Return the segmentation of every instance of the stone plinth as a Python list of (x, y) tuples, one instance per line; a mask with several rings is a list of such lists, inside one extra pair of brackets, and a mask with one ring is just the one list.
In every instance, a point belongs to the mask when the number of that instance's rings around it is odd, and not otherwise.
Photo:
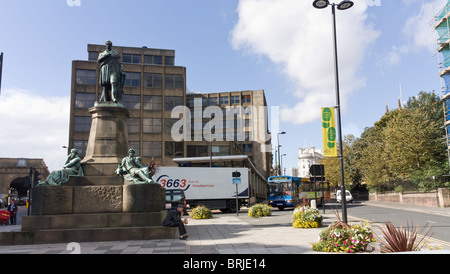
[(86, 176), (113, 176), (122, 158), (126, 156), (128, 151), (128, 139), (126, 122), (130, 115), (127, 109), (124, 108), (122, 104), (117, 104), (108, 102), (96, 103), (89, 111), (92, 116), (92, 123), (85, 157), (82, 161), (82, 166)]
[(135, 212), (158, 212), (165, 209), (165, 190), (160, 185), (154, 184), (141, 184), (139, 185), (83, 186), (45, 186), (33, 188), (33, 194), (32, 215), (50, 215), (73, 214), (110, 213)]

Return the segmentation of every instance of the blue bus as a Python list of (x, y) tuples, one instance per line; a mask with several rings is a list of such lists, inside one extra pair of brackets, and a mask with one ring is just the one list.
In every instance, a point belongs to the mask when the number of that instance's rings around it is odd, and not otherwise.
[(328, 183), (325, 184), (317, 182), (311, 182), (308, 177), (278, 176), (273, 176), (268, 178), (268, 203), (273, 207), (278, 207), (278, 209), (282, 210), (287, 207), (295, 207), (303, 202), (304, 200), (309, 203), (309, 200), (316, 199), (317, 205), (322, 204), (324, 199), (328, 200), (330, 192)]

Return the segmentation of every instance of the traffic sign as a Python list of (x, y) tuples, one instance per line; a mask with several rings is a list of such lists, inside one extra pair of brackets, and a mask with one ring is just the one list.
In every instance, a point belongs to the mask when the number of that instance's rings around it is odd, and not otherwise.
[(233, 184), (238, 185), (236, 184), (241, 184), (241, 178), (233, 178), (232, 181)]

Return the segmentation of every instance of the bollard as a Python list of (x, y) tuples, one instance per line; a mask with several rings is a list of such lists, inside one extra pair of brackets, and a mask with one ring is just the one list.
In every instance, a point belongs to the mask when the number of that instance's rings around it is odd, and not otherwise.
[(317, 209), (315, 208), (317, 208), (316, 204), (316, 200), (314, 199), (312, 199), (310, 203), (311, 203), (311, 208)]

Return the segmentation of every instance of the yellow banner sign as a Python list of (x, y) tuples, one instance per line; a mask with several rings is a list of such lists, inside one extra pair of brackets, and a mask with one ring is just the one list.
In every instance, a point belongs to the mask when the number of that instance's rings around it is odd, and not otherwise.
[(322, 108), (322, 123), (323, 145), (324, 157), (337, 157), (336, 133), (335, 118), (335, 112), (334, 108)]

